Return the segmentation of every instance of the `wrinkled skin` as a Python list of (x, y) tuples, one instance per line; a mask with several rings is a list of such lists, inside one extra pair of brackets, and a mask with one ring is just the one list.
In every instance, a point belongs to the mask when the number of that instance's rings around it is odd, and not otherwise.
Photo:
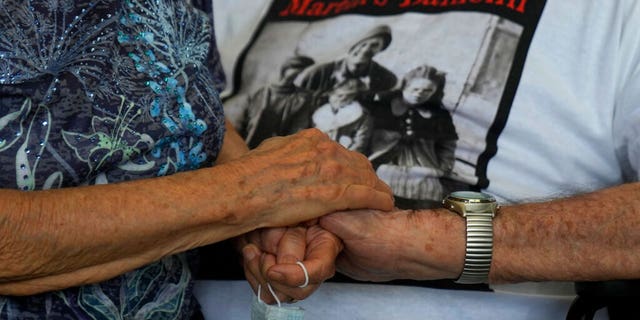
[(373, 210), (355, 210), (357, 211), (335, 213), (320, 218), (319, 224), (328, 231), (334, 234), (343, 241), (344, 249), (336, 261), (338, 271), (358, 280), (375, 281), (386, 281), (398, 279), (430, 280), (439, 279), (455, 279), (462, 270), (464, 251), (464, 224), (460, 217), (445, 210), (398, 211), (388, 212)]
[[(333, 276), (335, 272), (335, 260), (342, 248), (341, 240), (317, 225), (283, 228), (273, 228), (257, 230), (241, 238), (239, 243), (243, 251), (245, 275), (255, 293), (260, 284), (265, 289), (267, 282), (271, 285), (281, 302), (290, 302), (307, 298), (319, 287), (321, 283)], [(277, 302), (267, 290), (262, 290), (261, 299), (267, 303)], [(307, 287), (299, 288), (305, 281), (304, 272), (297, 262), (302, 262), (307, 269), (309, 280)]]

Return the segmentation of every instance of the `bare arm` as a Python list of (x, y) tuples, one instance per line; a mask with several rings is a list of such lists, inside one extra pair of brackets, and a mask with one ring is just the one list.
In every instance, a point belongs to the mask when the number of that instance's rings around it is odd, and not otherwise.
[(166, 177), (106, 185), (31, 192), (0, 190), (0, 294), (24, 295), (104, 280), (172, 254), (232, 237), (261, 227), (290, 225), (341, 209), (364, 207), (374, 207), (385, 210), (391, 209), (392, 201), (388, 188), (376, 178), (368, 162), (363, 156), (346, 150), (331, 141), (317, 130), (308, 130), (293, 136), (270, 140), (245, 156), (213, 167)]
[(229, 120), (226, 120), (225, 123), (226, 133), (222, 148), (220, 152), (216, 161), (216, 164), (221, 164), (238, 158), (246, 154), (249, 150), (245, 142), (242, 138)]
[[(1, 292), (5, 294), (31, 294), (56, 288), (50, 281), (58, 282), (47, 278), (85, 269), (84, 273), (73, 276), (79, 283), (65, 277), (69, 282), (68, 286), (104, 280), (156, 260), (166, 255), (223, 239), (234, 234), (234, 229), (241, 231), (249, 226), (224, 223), (232, 211), (218, 210), (223, 204), (221, 200), (231, 195), (224, 190), (215, 186), (205, 192), (202, 188), (197, 188), (197, 183), (205, 183), (215, 176), (222, 178), (223, 173), (216, 169), (208, 169), (197, 172), (184, 173), (169, 177), (117, 184), (27, 193), (3, 189), (0, 193), (1, 212), (0, 217), (0, 260), (3, 266), (0, 270)], [(214, 194), (220, 197), (217, 202), (210, 200)], [(62, 282), (58, 288), (67, 287)], [(88, 267), (94, 271), (87, 274)], [(181, 183), (182, 179), (191, 183)]]
[(640, 278), (640, 183), (633, 183), (592, 193), (549, 202), (505, 207), (496, 221), (494, 256), (490, 278), (494, 283), (548, 280), (563, 280), (578, 281)]
[[(490, 283), (555, 280), (562, 281), (589, 281), (640, 278), (640, 189), (640, 183), (632, 183), (587, 194), (546, 202), (506, 206), (501, 209), (494, 222), (494, 252), (490, 275)], [(455, 214), (443, 209), (414, 211), (399, 211), (388, 213), (366, 210), (332, 214), (320, 219), (321, 226), (334, 233), (343, 240), (345, 248), (337, 263), (338, 270), (357, 279), (380, 281), (395, 279), (455, 279), (461, 274), (464, 258), (464, 220)]]

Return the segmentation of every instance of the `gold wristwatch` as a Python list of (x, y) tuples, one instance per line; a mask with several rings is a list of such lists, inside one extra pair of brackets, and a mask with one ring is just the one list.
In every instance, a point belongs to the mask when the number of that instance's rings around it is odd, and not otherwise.
[(499, 207), (495, 199), (491, 196), (483, 193), (470, 191), (454, 192), (444, 198), (442, 202), (444, 207), (457, 213), (466, 219), (466, 250), (464, 268), (456, 283), (467, 284), (487, 283), (492, 259), (493, 245), (493, 219)]

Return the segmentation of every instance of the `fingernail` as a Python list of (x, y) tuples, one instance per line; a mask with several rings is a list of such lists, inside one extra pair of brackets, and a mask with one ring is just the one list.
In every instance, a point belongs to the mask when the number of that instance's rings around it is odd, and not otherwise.
[(247, 260), (252, 260), (255, 258), (256, 254), (254, 250), (249, 246), (245, 246), (242, 251), (243, 253), (244, 258)]

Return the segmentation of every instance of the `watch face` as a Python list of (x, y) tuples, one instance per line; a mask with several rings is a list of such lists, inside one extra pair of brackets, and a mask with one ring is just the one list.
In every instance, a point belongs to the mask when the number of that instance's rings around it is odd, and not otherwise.
[(458, 191), (450, 194), (450, 197), (460, 199), (458, 200), (466, 201), (489, 202), (493, 202), (496, 200), (491, 196), (483, 193), (470, 191)]

